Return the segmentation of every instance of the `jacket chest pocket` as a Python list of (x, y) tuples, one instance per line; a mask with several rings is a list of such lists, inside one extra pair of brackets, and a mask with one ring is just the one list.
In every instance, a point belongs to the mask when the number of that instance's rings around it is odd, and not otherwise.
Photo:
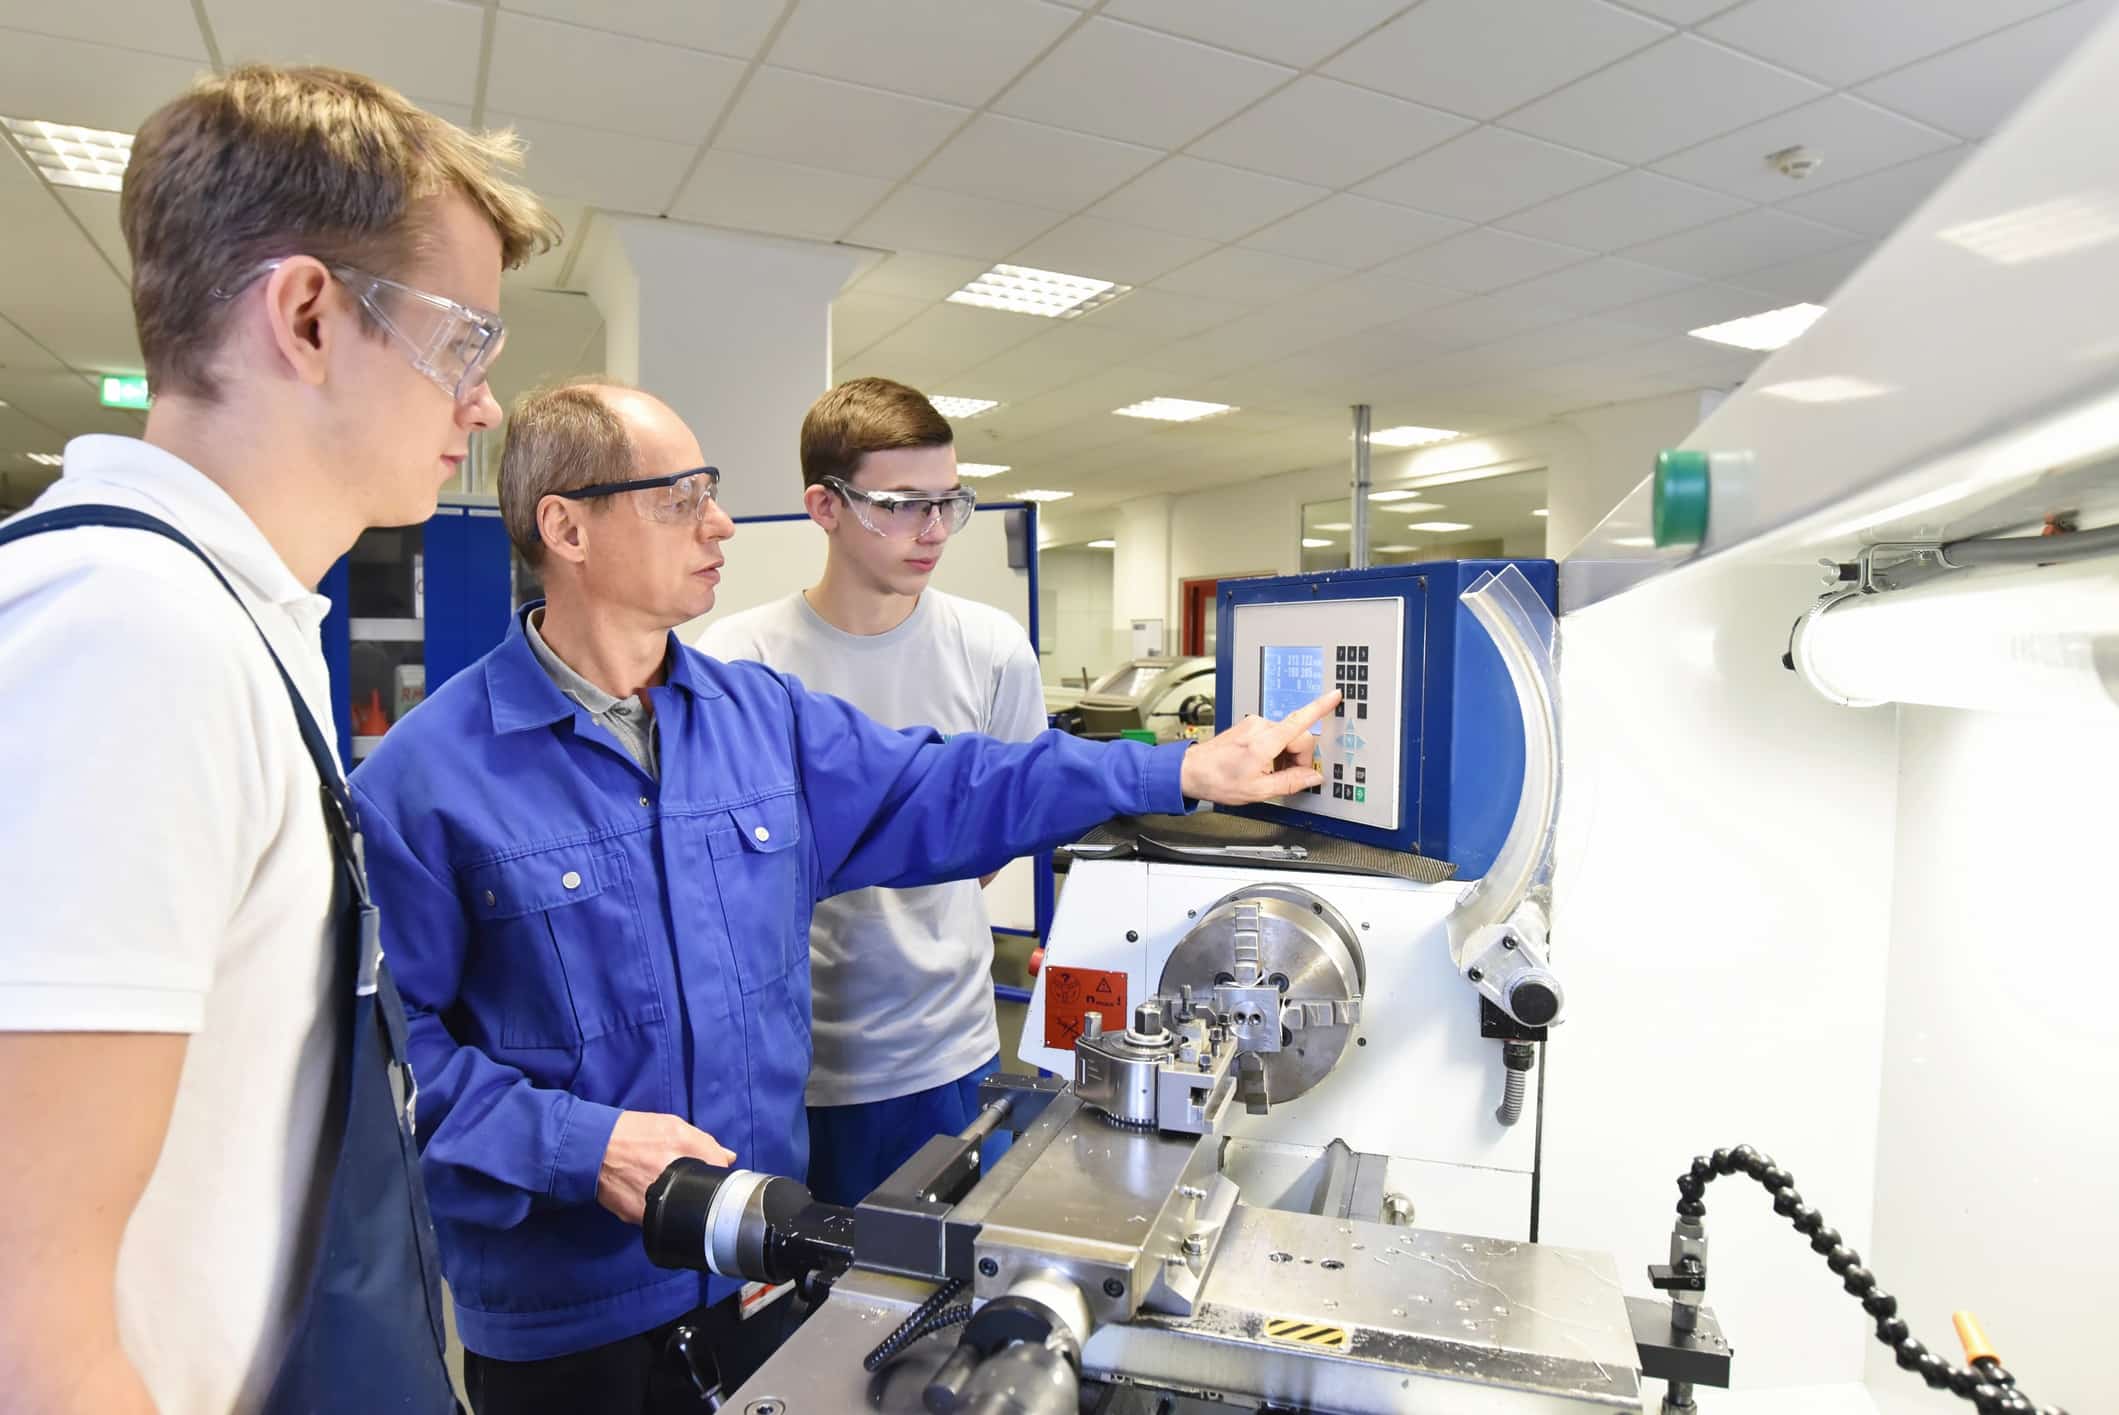
[(782, 981), (798, 964), (806, 969), (811, 898), (806, 885), (800, 813), (797, 799), (791, 792), (708, 815), (706, 841), (742, 990), (746, 995)]
[(664, 1014), (638, 921), (630, 871), (623, 853), (583, 844), (481, 865), (464, 872), (465, 893), (479, 940), (467, 967), (483, 976), (465, 978), (465, 994), (495, 999), (497, 1016), (483, 1017), (503, 1049), (559, 1048), (578, 1052), (585, 1041), (660, 1021)]

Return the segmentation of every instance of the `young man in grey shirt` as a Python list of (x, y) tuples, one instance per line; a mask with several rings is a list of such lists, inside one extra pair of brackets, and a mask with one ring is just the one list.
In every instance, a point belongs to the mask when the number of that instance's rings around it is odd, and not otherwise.
[[(941, 593), (928, 584), (951, 535), (968, 520), (973, 500), (958, 479), (951, 427), (920, 392), (889, 380), (864, 377), (833, 388), (811, 407), (800, 434), (805, 508), (829, 540), (824, 576), (810, 589), (712, 624), (699, 646), (715, 658), (756, 660), (853, 704), (884, 725), (1028, 740), (1046, 728), (1038, 661), (1020, 625), (997, 608)], [(811, 927), (815, 1057), (806, 1095), (810, 1130), (810, 1188), (823, 1200), (851, 1204), (867, 1194), (933, 1134), (960, 1130), (975, 1116), (978, 1081), (998, 1068), (999, 1041), (991, 984), (992, 932), (978, 880), (911, 889), (866, 889), (819, 902)]]

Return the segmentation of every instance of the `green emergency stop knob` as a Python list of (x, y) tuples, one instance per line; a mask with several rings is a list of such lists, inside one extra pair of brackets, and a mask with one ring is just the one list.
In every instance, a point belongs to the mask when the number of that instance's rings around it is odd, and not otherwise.
[(1674, 449), (1661, 451), (1657, 456), (1653, 492), (1652, 530), (1654, 543), (1659, 548), (1699, 544), (1704, 538), (1708, 523), (1711, 478), (1709, 453), (1700, 450)]

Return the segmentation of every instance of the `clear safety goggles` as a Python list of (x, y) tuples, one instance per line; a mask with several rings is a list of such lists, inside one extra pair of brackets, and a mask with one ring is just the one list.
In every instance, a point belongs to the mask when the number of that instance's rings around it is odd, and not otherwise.
[(703, 519), (709, 506), (717, 501), (720, 476), (718, 469), (709, 466), (658, 477), (597, 484), (555, 493), (569, 500), (586, 500), (622, 494), (641, 493), (631, 497), (631, 503), (644, 518), (663, 524), (687, 524)]
[(976, 507), (976, 495), (970, 487), (939, 495), (893, 491), (874, 492), (856, 488), (839, 477), (824, 477), (822, 482), (840, 495), (864, 527), (877, 535), (906, 539), (922, 537), (939, 525), (952, 535), (963, 528)]
[[(325, 267), (410, 354), (413, 367), (461, 403), (470, 401), (484, 383), (505, 342), (505, 324), (500, 316), (403, 283), (339, 263)], [(215, 297), (226, 300), (286, 262), (284, 257), (261, 262), (233, 286), (213, 290)]]

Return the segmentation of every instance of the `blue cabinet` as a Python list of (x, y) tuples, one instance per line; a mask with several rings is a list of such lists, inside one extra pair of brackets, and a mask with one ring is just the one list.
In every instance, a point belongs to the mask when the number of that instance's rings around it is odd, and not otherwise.
[(444, 504), (424, 525), (367, 531), (319, 586), (334, 606), (323, 626), (323, 646), (331, 675), (334, 717), (341, 759), (349, 765), (364, 756), (390, 725), (446, 680), (482, 656), (504, 637), (515, 602), (511, 547), (497, 508), (487, 501)]

